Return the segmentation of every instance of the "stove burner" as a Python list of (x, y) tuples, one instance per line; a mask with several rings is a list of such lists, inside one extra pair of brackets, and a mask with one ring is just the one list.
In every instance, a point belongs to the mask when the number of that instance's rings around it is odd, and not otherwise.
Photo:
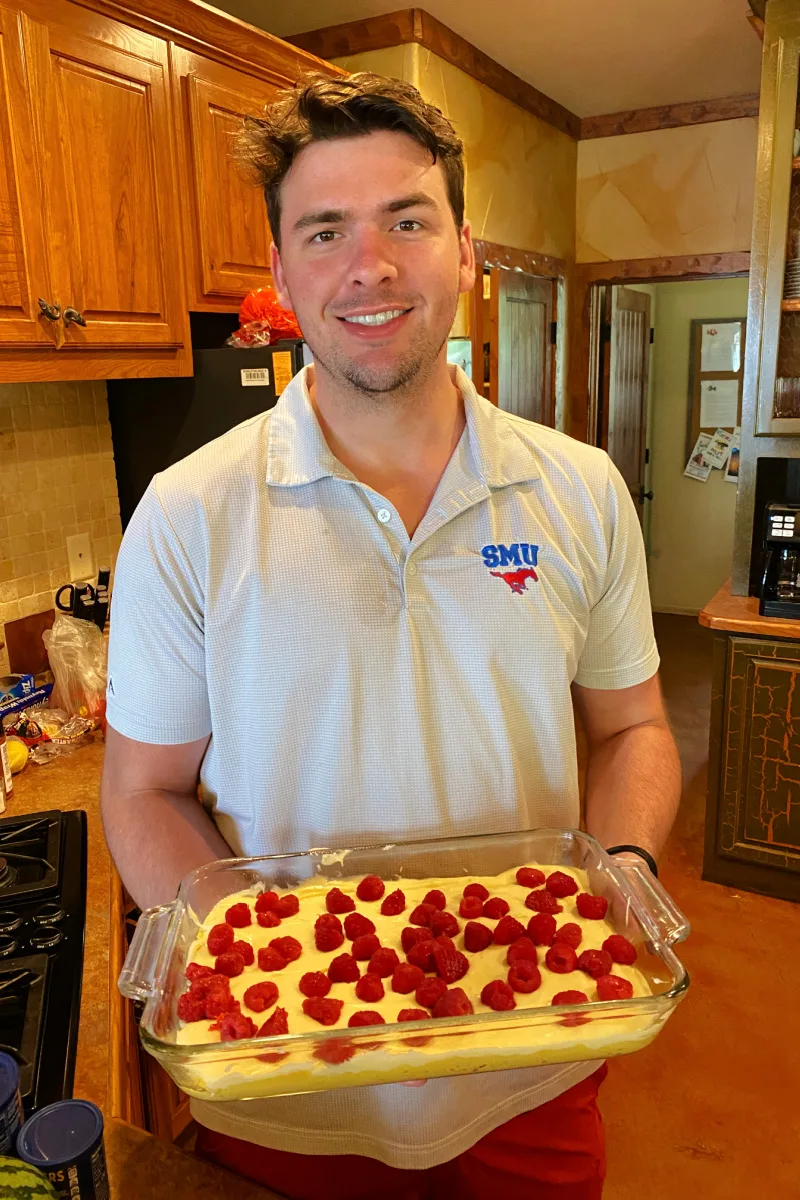
[(17, 872), (8, 863), (6, 858), (0, 856), (0, 888), (8, 887), (16, 881), (17, 877)]
[(21, 928), (24, 922), (22, 917), (17, 913), (10, 910), (0, 910), (0, 934), (12, 934)]
[[(38, 924), (49, 925), (63, 920), (65, 916), (65, 912), (58, 902), (50, 902), (41, 906), (33, 915), (33, 921)], [(2, 912), (0, 912), (0, 929), (3, 929), (2, 922)]]
[(5, 958), (15, 953), (18, 947), (18, 941), (12, 937), (6, 936), (0, 936), (0, 958)]
[(46, 925), (42, 925), (30, 935), (30, 943), (31, 947), (37, 950), (49, 949), (59, 944), (63, 939), (64, 935), (59, 929), (53, 926)]

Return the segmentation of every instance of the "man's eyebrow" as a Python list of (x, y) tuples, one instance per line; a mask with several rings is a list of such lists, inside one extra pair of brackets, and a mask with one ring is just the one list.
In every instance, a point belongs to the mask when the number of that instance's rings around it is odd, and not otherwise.
[(417, 193), (392, 201), (386, 205), (384, 211), (391, 213), (399, 212), (409, 208), (417, 207), (436, 208), (438, 207), (432, 197), (424, 193)]

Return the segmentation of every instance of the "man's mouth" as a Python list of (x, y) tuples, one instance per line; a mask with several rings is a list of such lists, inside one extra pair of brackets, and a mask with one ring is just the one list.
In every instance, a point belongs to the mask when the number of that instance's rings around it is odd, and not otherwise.
[(394, 308), (396, 309), (389, 309), (374, 313), (360, 314), (343, 317), (341, 319), (348, 323), (369, 326), (378, 326), (386, 324), (390, 321), (402, 316), (411, 311), (411, 309)]

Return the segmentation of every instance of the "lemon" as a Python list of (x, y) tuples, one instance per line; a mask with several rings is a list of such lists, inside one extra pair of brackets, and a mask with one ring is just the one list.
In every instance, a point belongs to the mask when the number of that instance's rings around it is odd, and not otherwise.
[(29, 754), (27, 746), (19, 739), (15, 737), (9, 737), (6, 743), (9, 763), (12, 774), (16, 774), (22, 771), (28, 762)]

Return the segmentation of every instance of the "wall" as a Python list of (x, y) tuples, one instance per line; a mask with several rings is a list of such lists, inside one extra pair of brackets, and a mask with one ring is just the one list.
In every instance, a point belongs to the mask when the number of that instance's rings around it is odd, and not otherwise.
[(368, 70), (410, 81), (451, 120), (465, 144), (467, 175), (467, 213), (475, 237), (568, 260), (574, 258), (577, 145), (573, 140), (416, 43), (333, 60), (349, 71)]
[(651, 520), (649, 572), (652, 604), (656, 611), (697, 613), (730, 575), (736, 495), (736, 485), (725, 482), (723, 471), (713, 469), (706, 484), (683, 477), (688, 399), (690, 320), (698, 318), (746, 317), (748, 278), (655, 284), (656, 302), (655, 340), (652, 354), (653, 388), (652, 423), (648, 436), (652, 465), (650, 483), (654, 492)]
[(757, 120), (746, 118), (673, 129), (588, 140), (578, 143), (576, 237), (576, 256), (579, 263), (745, 250), (750, 248), (757, 135)]
[[(122, 536), (105, 383), (83, 382), (0, 385), (0, 640), (3, 623), (53, 607), (55, 590), (69, 579), (65, 539), (75, 533), (89, 533), (96, 565), (114, 565)], [(0, 650), (0, 676), (8, 671), (7, 654)]]

